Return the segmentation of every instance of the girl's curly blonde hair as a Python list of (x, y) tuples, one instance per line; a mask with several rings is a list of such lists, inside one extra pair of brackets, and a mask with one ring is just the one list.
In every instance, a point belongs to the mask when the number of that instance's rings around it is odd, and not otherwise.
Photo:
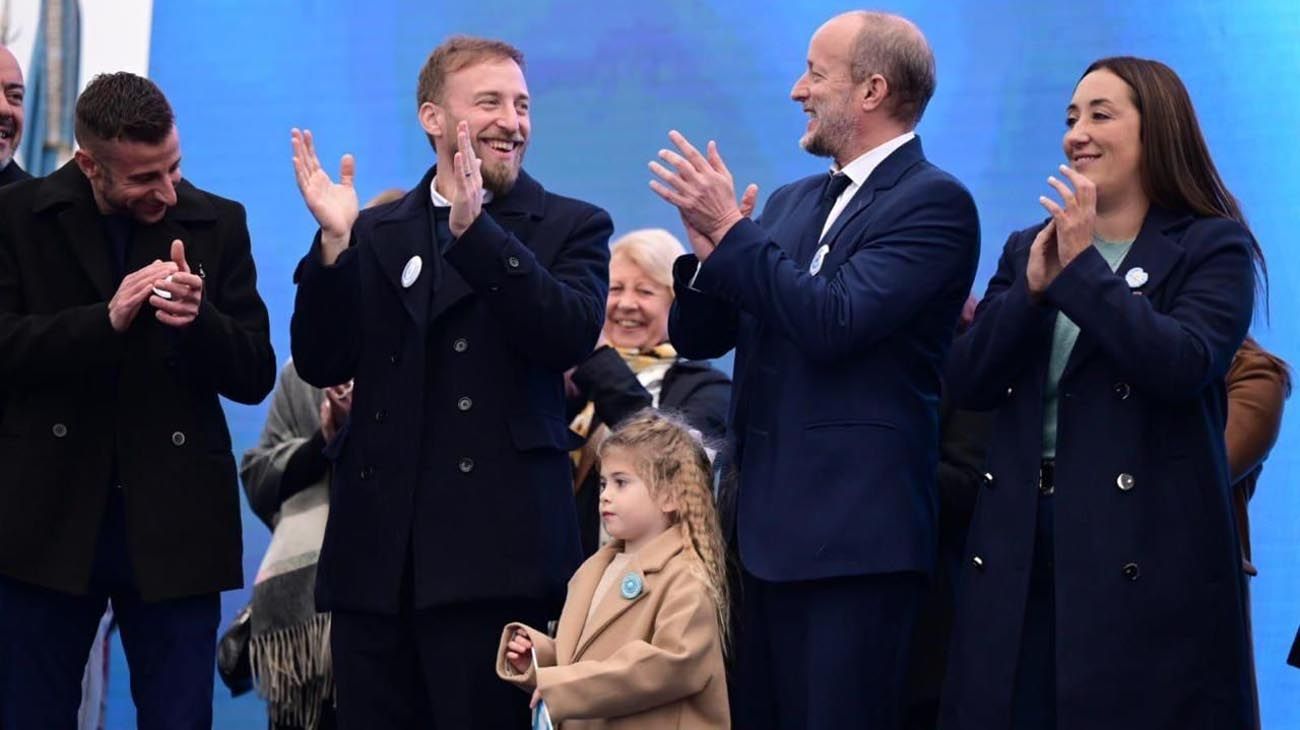
[(645, 409), (623, 421), (601, 444), (599, 454), (603, 461), (609, 450), (617, 450), (632, 460), (638, 476), (643, 480), (653, 498), (672, 497), (679, 508), (669, 515), (672, 522), (681, 526), (687, 539), (687, 552), (700, 567), (700, 576), (708, 587), (716, 607), (718, 625), (723, 647), (727, 647), (730, 621), (725, 547), (712, 487), (713, 479), (712, 464), (702, 439), (683, 422), (672, 416), (653, 409)]

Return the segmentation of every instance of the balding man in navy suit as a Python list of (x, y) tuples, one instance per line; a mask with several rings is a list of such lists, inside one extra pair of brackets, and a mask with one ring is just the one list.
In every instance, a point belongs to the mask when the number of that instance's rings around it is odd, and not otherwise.
[(736, 347), (736, 392), (730, 417), (739, 476), (735, 528), (743, 570), (731, 694), (737, 728), (899, 727), (910, 632), (935, 558), (939, 379), (957, 319), (971, 286), (978, 259), (979, 223), (972, 196), (956, 179), (927, 162), (914, 130), (934, 89), (934, 58), (920, 30), (902, 17), (855, 11), (833, 18), (814, 33), (806, 66), (790, 95), (811, 117), (801, 143), (808, 152), (834, 160), (831, 170), (777, 188), (756, 221), (745, 217), (758, 193), (752, 185), (737, 204), (732, 179), (714, 143), (701, 153), (679, 134), (670, 133), (677, 151), (661, 151), (652, 188), (680, 211), (695, 253), (679, 259), (669, 334), (679, 353), (691, 358), (714, 358)]

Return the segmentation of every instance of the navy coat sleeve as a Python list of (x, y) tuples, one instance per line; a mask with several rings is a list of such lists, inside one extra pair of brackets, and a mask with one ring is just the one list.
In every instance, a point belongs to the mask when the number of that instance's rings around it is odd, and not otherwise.
[(590, 214), (572, 229), (549, 269), (536, 259), (533, 251), (495, 221), (489, 213), (483, 212), (445, 252), (445, 258), (477, 292), (484, 296), (490, 311), (499, 319), (504, 335), (513, 340), (524, 357), (561, 372), (582, 361), (591, 351), (603, 325), (608, 286), (609, 239), (613, 229), (611, 218), (602, 209), (590, 208)]
[(1145, 296), (1134, 296), (1123, 278), (1115, 275), (1096, 248), (1089, 247), (1065, 267), (1045, 292), (1045, 299), (1057, 307), (1097, 341), (1110, 358), (1126, 370), (1133, 383), (1168, 401), (1198, 398), (1207, 384), (1223, 379), (1248, 328), (1253, 313), (1254, 274), (1249, 245), (1250, 234), (1242, 225), (1228, 219), (1198, 219), (1181, 237), (1190, 273), (1166, 312), (1159, 312)]
[(863, 351), (899, 330), (969, 267), (971, 231), (979, 228), (974, 200), (962, 186), (949, 180), (934, 180), (909, 194), (910, 205), (903, 206), (893, 218), (895, 225), (883, 227), (881, 234), (865, 242), (829, 277), (813, 276), (797, 264), (757, 223), (745, 219), (734, 225), (701, 267), (695, 286), (729, 301), (762, 320), (796, 344), (812, 361), (829, 362)]
[(720, 357), (735, 347), (739, 328), (739, 311), (732, 303), (692, 288), (691, 284), (700, 267), (696, 255), (688, 254), (678, 258), (674, 265), (674, 283), (675, 297), (670, 311), (669, 326), (670, 341), (679, 354), (690, 359), (708, 359)]
[(317, 387), (324, 388), (346, 382), (354, 377), (361, 347), (360, 302), (360, 264), (358, 260), (357, 234), (355, 227), (349, 246), (331, 266), (325, 266), (321, 259), (319, 231), (310, 250), (300, 263), (294, 277), (297, 287), (294, 310), (291, 321), (291, 352), (296, 369), (303, 380)]
[(1020, 371), (1030, 360), (1028, 349), (1035, 333), (1050, 325), (1052, 310), (1035, 304), (1030, 298), (1023, 270), (1026, 250), (1042, 225), (1029, 230), (1013, 233), (1005, 244), (998, 266), (977, 309), (972, 327), (954, 341), (945, 378), (946, 393), (958, 407), (979, 410), (993, 408), (1001, 402), (1008, 387), (1018, 378)]

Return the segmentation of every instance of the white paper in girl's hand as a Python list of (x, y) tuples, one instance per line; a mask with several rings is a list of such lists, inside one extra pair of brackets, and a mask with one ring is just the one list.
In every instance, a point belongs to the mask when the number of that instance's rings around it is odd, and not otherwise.
[[(533, 708), (532, 721), (532, 730), (555, 730), (544, 700), (539, 697), (537, 705)], [(538, 671), (537, 655), (535, 650), (531, 652), (534, 675), (536, 678)]]

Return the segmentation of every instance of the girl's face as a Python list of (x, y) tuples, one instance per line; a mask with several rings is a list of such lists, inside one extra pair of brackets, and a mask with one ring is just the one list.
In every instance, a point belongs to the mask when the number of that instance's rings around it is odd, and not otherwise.
[(599, 506), (602, 520), (607, 531), (613, 538), (624, 541), (625, 552), (632, 553), (666, 530), (671, 525), (670, 514), (677, 508), (671, 498), (656, 499), (651, 495), (647, 484), (636, 471), (634, 459), (621, 449), (611, 448), (601, 456), (601, 488)]
[(1099, 205), (1126, 197), (1143, 195), (1141, 164), (1141, 116), (1133, 101), (1133, 90), (1117, 75), (1106, 69), (1099, 69), (1086, 75), (1079, 83), (1066, 113), (1067, 130), (1063, 139), (1063, 149), (1070, 165), (1096, 185)]

